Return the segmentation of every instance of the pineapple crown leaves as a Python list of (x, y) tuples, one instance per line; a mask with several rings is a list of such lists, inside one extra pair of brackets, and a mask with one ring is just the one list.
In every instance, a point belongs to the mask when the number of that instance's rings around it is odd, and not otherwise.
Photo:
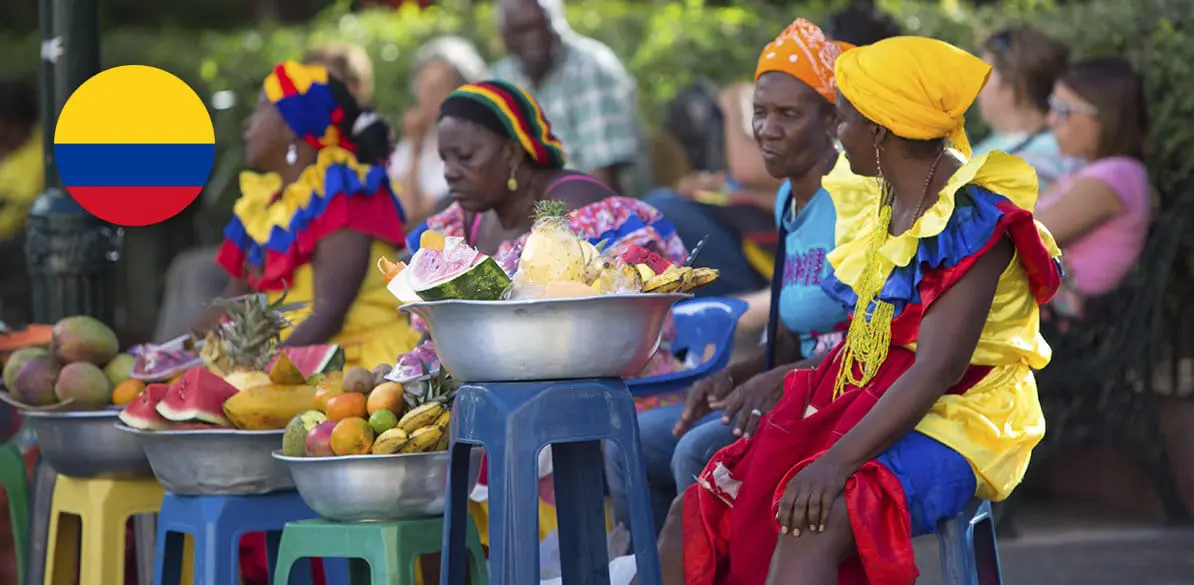
[(266, 295), (257, 293), (217, 300), (214, 304), (225, 309), (226, 320), (216, 329), (216, 334), (229, 360), (235, 365), (263, 369), (269, 364), (281, 339), (281, 332), (293, 324), (283, 314), (300, 307), (306, 303), (283, 304), (288, 291), (283, 291), (282, 295), (271, 303)]
[(566, 203), (556, 200), (542, 200), (535, 203), (533, 218), (537, 222), (547, 220), (564, 220), (568, 217), (570, 210)]

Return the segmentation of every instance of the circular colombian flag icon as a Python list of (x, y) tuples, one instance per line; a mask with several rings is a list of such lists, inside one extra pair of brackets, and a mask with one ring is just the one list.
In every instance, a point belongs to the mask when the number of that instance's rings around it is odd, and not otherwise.
[(88, 212), (109, 223), (126, 226), (143, 226), (163, 221), (179, 213), (198, 196), (210, 175), (215, 156), (214, 131), (209, 113), (200, 97), (182, 80), (163, 70), (147, 66), (130, 65), (107, 69), (93, 76), (74, 91), (62, 108), (55, 128), (54, 151), (58, 173), (68, 193)]

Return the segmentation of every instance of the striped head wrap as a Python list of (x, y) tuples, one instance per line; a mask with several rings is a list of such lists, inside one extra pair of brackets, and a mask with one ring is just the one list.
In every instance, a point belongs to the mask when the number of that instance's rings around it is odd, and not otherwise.
[(342, 104), (351, 97), (344, 86), (334, 79), (330, 81), (327, 68), (317, 65), (307, 65), (289, 61), (276, 65), (262, 85), (267, 99), (275, 106), (285, 122), (298, 137), (317, 150), (330, 146), (338, 146), (355, 153), (356, 147), (351, 138), (342, 131), (340, 125), (346, 114)]
[(491, 80), (463, 85), (450, 94), (441, 105), (440, 118), (451, 117), (467, 120), (484, 127), (519, 144), (534, 164), (542, 168), (559, 169), (564, 167), (566, 159), (562, 144), (554, 134), (539, 103), (523, 88), (505, 81)]

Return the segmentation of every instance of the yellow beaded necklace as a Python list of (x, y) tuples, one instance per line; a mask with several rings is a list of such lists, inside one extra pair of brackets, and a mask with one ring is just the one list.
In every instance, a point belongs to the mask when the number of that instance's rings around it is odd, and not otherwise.
[[(840, 368), (836, 378), (833, 396), (835, 400), (844, 393), (848, 384), (861, 389), (872, 380), (886, 359), (891, 342), (891, 327), (895, 311), (893, 304), (877, 299), (889, 275), (879, 271), (880, 250), (888, 239), (893, 210), (894, 192), (888, 182), (883, 179), (880, 166), (880, 190), (883, 195), (879, 209), (875, 230), (871, 234), (867, 247), (863, 274), (855, 289), (857, 298), (844, 345)], [(932, 180), (944, 154), (942, 150), (931, 165), (913, 220), (913, 224), (922, 214)], [(855, 373), (854, 363), (859, 365), (860, 374)]]

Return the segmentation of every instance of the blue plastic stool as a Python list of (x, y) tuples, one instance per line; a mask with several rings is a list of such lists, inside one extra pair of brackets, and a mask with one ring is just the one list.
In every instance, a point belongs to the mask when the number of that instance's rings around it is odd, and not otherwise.
[(710, 297), (683, 301), (675, 305), (672, 310), (676, 331), (676, 338), (671, 345), (673, 355), (683, 350), (702, 357), (710, 345), (716, 349), (712, 357), (694, 368), (650, 377), (625, 380), (633, 396), (646, 396), (685, 389), (701, 379), (726, 367), (731, 357), (736, 329), (740, 316), (746, 312), (748, 305), (745, 301), (729, 298)]
[(938, 535), (943, 581), (946, 585), (1002, 585), (994, 522), (989, 501), (973, 500), (958, 516), (941, 522), (938, 527)]
[(440, 583), (448, 585), (464, 585), (467, 561), (465, 544), (470, 453), (474, 444), (484, 446), (488, 458), (490, 583), (494, 585), (523, 585), (539, 582), (538, 541), (538, 454), (544, 446), (552, 445), (562, 578), (564, 583), (608, 582), (608, 555), (604, 516), (602, 438), (616, 443), (625, 460), (626, 480), (631, 515), (645, 520), (631, 526), (640, 585), (662, 585), (651, 508), (641, 456), (637, 418), (633, 398), (621, 379), (593, 379), (554, 382), (476, 383), (463, 385), (456, 395), (451, 428), (450, 462)]
[[(317, 518), (316, 514), (305, 504), (297, 492), (290, 491), (259, 495), (235, 496), (180, 496), (168, 492), (164, 497), (157, 521), (154, 585), (180, 585), (183, 562), (184, 534), (190, 534), (194, 540), (194, 572), (193, 585), (225, 585), (238, 583), (240, 539), (247, 533), (266, 532), (268, 564), (271, 578), (277, 559), (281, 533), (287, 522)], [(308, 564), (307, 569), (295, 571), (290, 582), (306, 585), (312, 583)]]

